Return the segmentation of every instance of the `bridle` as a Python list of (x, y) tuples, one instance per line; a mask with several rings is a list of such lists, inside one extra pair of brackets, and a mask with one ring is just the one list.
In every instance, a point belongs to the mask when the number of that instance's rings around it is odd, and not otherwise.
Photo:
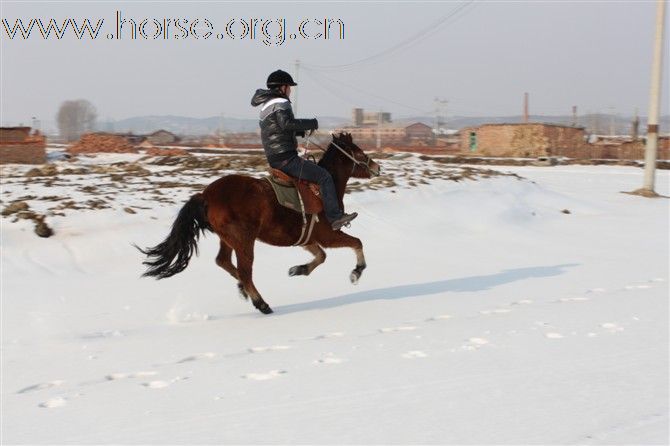
[[(370, 163), (373, 162), (371, 158), (366, 155), (366, 160), (362, 161), (357, 159), (351, 154), (334, 142), (334, 137), (331, 143), (334, 147), (353, 162), (351, 171), (350, 176), (353, 176), (356, 167), (362, 167), (372, 176), (378, 176), (381, 174), (378, 172), (374, 172), (370, 167)], [(310, 141), (311, 133), (307, 136), (307, 139), (306, 147), (308, 147), (310, 142), (317, 148), (325, 153), (328, 151), (316, 143)]]

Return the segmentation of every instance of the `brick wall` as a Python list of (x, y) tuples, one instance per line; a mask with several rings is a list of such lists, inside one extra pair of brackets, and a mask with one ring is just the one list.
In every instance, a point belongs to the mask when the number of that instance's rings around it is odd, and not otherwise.
[[(644, 160), (645, 154), (645, 142), (641, 140), (637, 141), (630, 141), (618, 144), (586, 144), (582, 147), (567, 148), (558, 150), (553, 154), (556, 156), (563, 156), (576, 159), (611, 159), (634, 160)], [(657, 159), (662, 160), (666, 160), (670, 159), (670, 147), (661, 145), (659, 140), (659, 145), (657, 151)]]
[(16, 163), (19, 164), (42, 164), (46, 163), (46, 154), (44, 138), (40, 140), (29, 140), (24, 142), (8, 143), (0, 143), (0, 164)]
[(540, 124), (507, 125), (485, 125), (475, 129), (469, 129), (464, 136), (465, 140), (461, 142), (469, 150), (469, 135), (472, 130), (477, 134), (477, 154), (486, 156), (505, 157), (535, 157), (551, 155), (558, 150), (572, 148), (581, 148), (584, 144), (584, 129)]
[(2, 127), (0, 130), (0, 143), (22, 142), (26, 140), (30, 135), (31, 127)]
[(547, 150), (550, 155), (555, 151), (564, 149), (577, 148), (581, 148), (586, 145), (585, 136), (586, 136), (584, 128), (561, 126), (543, 126), (544, 134), (547, 140)]

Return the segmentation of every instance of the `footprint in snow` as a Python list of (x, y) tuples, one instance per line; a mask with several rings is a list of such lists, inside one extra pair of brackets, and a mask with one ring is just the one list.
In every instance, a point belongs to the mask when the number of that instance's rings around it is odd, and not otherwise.
[(65, 398), (61, 397), (55, 397), (39, 404), (38, 406), (42, 408), (52, 409), (55, 408), (59, 408), (64, 406), (67, 404), (67, 400)]
[(317, 365), (320, 364), (340, 364), (344, 362), (345, 362), (345, 360), (341, 358), (336, 357), (331, 354), (330, 354), (325, 357), (316, 360), (312, 362)]
[(337, 338), (345, 336), (345, 332), (331, 332), (333, 333), (328, 333), (320, 335), (310, 337), (302, 338), (291, 339), (291, 342), (306, 341), (321, 340), (326, 339)]
[(291, 349), (293, 347), (282, 345), (275, 345), (277, 346), (259, 347), (252, 347), (247, 350), (251, 353), (259, 353), (271, 351), (282, 351)]
[(141, 384), (142, 386), (153, 389), (161, 389), (169, 387), (172, 384), (176, 382), (189, 379), (188, 377), (182, 377), (178, 376), (169, 381), (157, 380), (152, 381)]
[(447, 314), (441, 314), (443, 315), (439, 315), (426, 319), (426, 322), (438, 321), (443, 320), (451, 319), (452, 317), (451, 315)]
[(555, 332), (547, 332), (549, 333), (545, 333), (545, 337), (551, 339), (560, 339), (564, 337), (561, 333)]
[(116, 330), (107, 330), (105, 331), (100, 331), (82, 334), (79, 338), (82, 339), (93, 340), (97, 339), (112, 338), (117, 338), (126, 336), (122, 331)]
[(511, 309), (501, 308), (496, 308), (498, 309), (486, 310), (482, 310), (478, 313), (486, 315), (493, 314), (503, 314), (508, 313), (512, 311)]
[(535, 321), (533, 327), (531, 327), (531, 330), (536, 330), (539, 328), (556, 328), (547, 322), (539, 321)]
[(402, 357), (407, 359), (424, 358), (428, 357), (428, 356), (425, 352), (418, 350), (412, 350), (414, 351), (409, 351), (401, 355)]
[(601, 327), (611, 333), (614, 333), (624, 331), (624, 328), (615, 323), (609, 322), (605, 323), (600, 324)]
[(157, 375), (157, 372), (153, 371), (138, 371), (140, 372), (128, 373), (113, 373), (105, 376), (105, 380), (110, 381), (114, 381), (123, 379), (134, 378), (145, 377)]
[(62, 385), (66, 381), (59, 380), (55, 380), (49, 382), (32, 385), (24, 388), (15, 393), (20, 394), (27, 393), (42, 390)]
[(142, 386), (149, 388), (156, 389), (165, 388), (169, 386), (170, 385), (168, 382), (164, 381), (156, 380), (158, 381), (153, 381), (146, 383), (142, 383)]
[(204, 353), (186, 357), (176, 362), (176, 364), (187, 363), (185, 362), (190, 362), (202, 359), (210, 359), (215, 358), (216, 354), (212, 352), (208, 352)]
[(561, 298), (556, 302), (581, 302), (590, 300), (589, 298), (585, 297), (564, 297), (566, 298)]
[(528, 305), (533, 303), (533, 301), (529, 299), (521, 299), (523, 300), (516, 301), (511, 303), (510, 305)]
[(343, 332), (331, 332), (333, 333), (322, 334), (324, 335), (319, 335), (313, 338), (315, 340), (327, 339), (334, 338), (342, 337), (346, 334)]
[(587, 290), (587, 293), (602, 293), (607, 291), (603, 288), (595, 288)]
[(647, 284), (639, 284), (637, 285), (628, 285), (623, 288), (626, 290), (644, 289), (648, 289), (652, 288), (652, 286)]
[(270, 380), (287, 373), (286, 371), (282, 370), (273, 370), (266, 373), (251, 373), (243, 375), (242, 374), (242, 378), (254, 380), (259, 381)]
[(416, 326), (397, 326), (399, 327), (395, 327), (383, 328), (379, 329), (379, 332), (384, 333), (390, 333), (408, 331), (412, 331), (416, 330)]
[(479, 337), (473, 337), (469, 338), (467, 343), (462, 345), (459, 349), (452, 349), (452, 353), (458, 350), (469, 351), (474, 351), (479, 349), (486, 345), (490, 344), (489, 343), (488, 339)]

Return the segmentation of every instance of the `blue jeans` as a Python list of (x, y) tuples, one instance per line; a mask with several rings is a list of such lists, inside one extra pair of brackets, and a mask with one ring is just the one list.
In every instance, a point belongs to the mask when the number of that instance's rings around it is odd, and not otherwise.
[(308, 160), (306, 160), (296, 155), (284, 164), (280, 163), (271, 163), (271, 166), (278, 169), (291, 176), (319, 184), (321, 197), (323, 202), (325, 215), (330, 223), (342, 217), (343, 213), (339, 206), (336, 193), (334, 182), (331, 175), (327, 170)]

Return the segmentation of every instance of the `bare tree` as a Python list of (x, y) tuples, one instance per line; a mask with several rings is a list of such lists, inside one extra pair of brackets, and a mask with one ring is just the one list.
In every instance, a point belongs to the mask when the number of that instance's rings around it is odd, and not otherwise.
[(95, 126), (95, 122), (97, 117), (97, 113), (95, 108), (88, 100), (78, 100), (66, 101), (62, 103), (57, 114), (57, 122), (60, 134), (66, 141), (70, 142), (78, 139), (81, 134), (93, 130)]

